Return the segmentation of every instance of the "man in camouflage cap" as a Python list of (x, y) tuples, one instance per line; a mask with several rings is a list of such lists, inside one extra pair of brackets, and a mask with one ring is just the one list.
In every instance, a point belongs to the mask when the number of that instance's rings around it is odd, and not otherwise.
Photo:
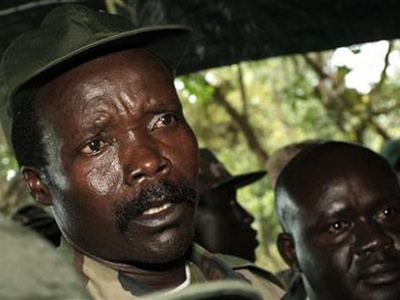
[(173, 25), (133, 28), (129, 21), (106, 13), (98, 13), (79, 5), (68, 5), (56, 8), (43, 21), (39, 29), (28, 32), (15, 40), (4, 54), (0, 70), (2, 126), (7, 138), (11, 143), (30, 194), (40, 203), (52, 206), (57, 223), (63, 235), (61, 249), (81, 274), (92, 297), (96, 299), (133, 299), (153, 292), (178, 293), (189, 285), (222, 279), (250, 281), (266, 299), (279, 299), (282, 292), (278, 286), (239, 266), (235, 270), (218, 257), (193, 244), (198, 158), (197, 140), (185, 119), (173, 82), (174, 72), (188, 41), (190, 31), (186, 27)]
[(220, 253), (237, 256), (252, 262), (254, 262), (256, 257), (255, 251), (258, 244), (257, 237), (257, 233), (251, 226), (255, 219), (252, 214), (245, 209), (238, 201), (237, 196), (237, 190), (258, 180), (266, 175), (266, 171), (258, 171), (242, 174), (232, 175), (211, 150), (207, 148), (200, 148), (200, 154), (199, 167), (198, 190), (199, 195), (195, 231), (195, 241), (210, 251)]

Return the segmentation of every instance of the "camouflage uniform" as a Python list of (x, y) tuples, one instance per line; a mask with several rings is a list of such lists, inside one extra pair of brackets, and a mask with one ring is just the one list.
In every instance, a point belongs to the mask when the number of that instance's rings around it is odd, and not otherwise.
[[(250, 282), (257, 291), (262, 295), (262, 299), (272, 300), (281, 298), (284, 293), (277, 280), (273, 275), (256, 267), (251, 263), (245, 260), (239, 258), (223, 255), (215, 255), (202, 248), (198, 245), (194, 244), (187, 261), (190, 272), (190, 285), (212, 281), (221, 280), (238, 280)], [(116, 299), (121, 300), (136, 299), (154, 292), (151, 288), (127, 276), (120, 271), (115, 270), (73, 249), (63, 241), (62, 245), (60, 249), (64, 254), (69, 256), (69, 260), (71, 261), (78, 272), (83, 276), (86, 287), (95, 300)]]

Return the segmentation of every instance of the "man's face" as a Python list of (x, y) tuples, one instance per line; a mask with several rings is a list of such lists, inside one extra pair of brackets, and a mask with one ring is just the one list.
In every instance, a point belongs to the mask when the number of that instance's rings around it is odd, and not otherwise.
[(387, 166), (376, 164), (371, 167), (367, 165), (353, 172), (344, 172), (341, 176), (331, 175), (328, 171), (317, 180), (304, 187), (300, 193), (295, 195), (297, 199), (302, 199), (292, 225), (297, 260), (303, 274), (303, 278), (310, 291), (310, 299), (330, 299), (389, 300), (400, 299), (400, 190), (396, 179)]
[(38, 111), (48, 155), (49, 166), (47, 172), (50, 178), (49, 188), (57, 221), (67, 240), (83, 251), (103, 259), (121, 262), (141, 262), (148, 263), (167, 262), (181, 257), (191, 244), (193, 236), (196, 192), (197, 160), (197, 142), (191, 129), (186, 122), (171, 77), (163, 65), (150, 54), (139, 50), (131, 50), (111, 54), (91, 61), (71, 70), (42, 87), (35, 98), (35, 106)]
[(237, 201), (236, 196), (236, 190), (234, 186), (225, 185), (217, 188), (206, 191), (199, 199), (196, 223), (196, 242), (205, 247), (211, 251), (238, 256), (253, 261), (255, 260), (255, 250), (258, 245), (256, 237), (256, 231), (250, 226), (254, 219)]

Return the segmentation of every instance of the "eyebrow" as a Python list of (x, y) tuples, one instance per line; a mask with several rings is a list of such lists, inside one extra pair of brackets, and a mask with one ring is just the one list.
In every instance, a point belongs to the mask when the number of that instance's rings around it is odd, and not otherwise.
[(317, 219), (317, 223), (320, 223), (326, 221), (331, 218), (340, 217), (348, 214), (351, 212), (351, 208), (346, 205), (343, 205), (343, 203), (333, 203), (333, 205), (337, 207), (332, 207), (332, 205), (330, 205), (329, 206), (329, 210), (327, 206), (323, 206), (318, 218)]
[(86, 138), (89, 136), (94, 136), (104, 131), (110, 124), (110, 117), (102, 113), (100, 113), (94, 120), (92, 119), (86, 122), (82, 123), (79, 129), (78, 130), (79, 135), (84, 138)]
[(179, 100), (178, 98), (172, 98), (170, 99), (172, 103), (167, 104), (164, 102), (158, 103), (151, 105), (144, 110), (144, 113), (147, 114), (155, 114), (162, 113), (166, 111), (175, 111), (182, 112), (183, 110), (182, 105)]

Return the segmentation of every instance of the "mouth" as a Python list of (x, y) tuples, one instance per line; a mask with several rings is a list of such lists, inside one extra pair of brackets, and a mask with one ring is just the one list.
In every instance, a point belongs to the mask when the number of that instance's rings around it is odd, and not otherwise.
[(178, 222), (183, 219), (190, 205), (186, 203), (181, 203), (165, 202), (157, 206), (153, 206), (144, 211), (143, 213), (132, 220), (132, 224), (135, 224), (144, 228), (152, 228), (155, 230), (166, 227), (172, 226)]
[(144, 227), (153, 227), (153, 229), (169, 226), (173, 226), (172, 224), (178, 223), (182, 220), (188, 220), (187, 213), (191, 214), (195, 210), (196, 198), (196, 190), (185, 184), (176, 184), (165, 181), (143, 188), (138, 195), (130, 200), (116, 204), (115, 212), (117, 225), (120, 231), (126, 232), (131, 225), (135, 224)]
[(254, 238), (254, 248), (257, 248), (259, 246), (259, 242), (255, 236)]
[(257, 232), (251, 228), (250, 233), (249, 231), (249, 236), (251, 236), (252, 243), (254, 247), (254, 248), (258, 247), (259, 243), (257, 237)]
[(382, 264), (377, 264), (370, 267), (361, 277), (362, 281), (369, 285), (382, 285), (391, 284), (400, 281), (400, 265)]
[(164, 204), (163, 204), (157, 207), (153, 207), (144, 211), (142, 215), (147, 215), (145, 216), (154, 215), (167, 209), (173, 205), (169, 202)]

